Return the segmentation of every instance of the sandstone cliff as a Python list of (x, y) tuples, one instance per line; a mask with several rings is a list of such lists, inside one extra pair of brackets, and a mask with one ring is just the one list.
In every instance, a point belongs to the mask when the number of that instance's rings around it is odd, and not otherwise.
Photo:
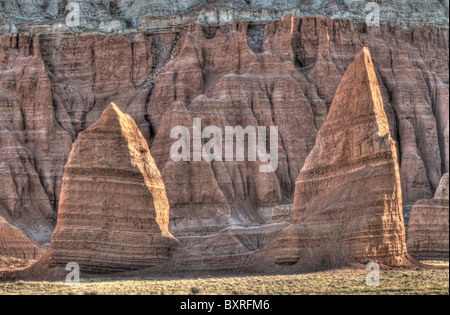
[[(208, 224), (196, 224), (200, 218), (206, 217), (219, 219), (224, 223), (215, 225), (222, 228), (230, 223), (247, 224), (263, 223), (264, 219), (258, 209), (275, 205), (290, 197), (295, 177), (313, 145), (317, 128), (326, 113), (325, 103), (319, 99), (312, 84), (296, 71), (294, 65), (290, 60), (293, 54), (291, 49), (283, 50), (283, 43), (291, 39), (280, 36), (268, 42), (267, 46), (277, 50), (277, 54), (255, 54), (247, 45), (247, 23), (243, 23), (224, 34), (218, 29), (214, 38), (210, 40), (206, 39), (200, 26), (194, 25), (184, 37), (178, 57), (169, 63), (157, 77), (148, 106), (148, 119), (157, 132), (152, 150), (168, 189), (170, 202), (175, 215), (173, 223), (174, 234), (181, 235), (187, 230), (198, 233), (208, 228)], [(175, 140), (168, 142), (172, 128), (181, 125), (192, 129), (192, 118), (201, 118), (203, 126), (218, 126), (224, 133), (226, 126), (252, 127), (257, 131), (259, 126), (279, 126), (279, 159), (277, 171), (270, 173), (260, 173), (261, 162), (248, 162), (248, 151), (243, 162), (237, 161), (234, 154), (234, 161), (190, 162), (181, 165), (173, 162), (169, 155), (171, 145)], [(289, 18), (275, 25), (285, 31), (293, 25), (293, 19)], [(223, 222), (223, 215), (229, 215), (229, 223)], [(179, 224), (178, 212), (182, 213), (183, 223)], [(201, 213), (205, 207), (210, 214)], [(212, 228), (210, 232), (218, 232), (218, 228)]]
[[(38, 41), (34, 41), (36, 45), (28, 43), (23, 46), (22, 52), (0, 48), (0, 175), (1, 180), (0, 199), (0, 213), (7, 221), (20, 227), (33, 240), (41, 244), (48, 243), (53, 229), (52, 222), (56, 217), (56, 212), (59, 195), (64, 164), (71, 146), (74, 133), (70, 120), (62, 107), (53, 107), (53, 96), (50, 79), (47, 73), (46, 67), (38, 52)], [(63, 120), (59, 122), (55, 119), (55, 112), (61, 111), (60, 116)], [(16, 39), (22, 44), (25, 38), (21, 36)], [(37, 50), (35, 55), (29, 53), (33, 48)]]
[(435, 259), (449, 259), (449, 175), (447, 172), (442, 179), (438, 190), (435, 195), (434, 199), (430, 200), (420, 200), (415, 204), (411, 213), (408, 234), (408, 250), (411, 255), (418, 259), (428, 260)]
[(347, 70), (334, 98), (327, 120), (318, 133), (316, 144), (306, 161), (297, 181), (292, 212), (293, 224), (280, 234), (276, 242), (279, 249), (275, 261), (280, 264), (295, 264), (300, 260), (304, 263), (340, 264), (355, 260), (362, 263), (376, 262), (391, 266), (401, 266), (408, 263), (402, 208), (402, 197), (396, 145), (390, 136), (387, 117), (384, 111), (383, 103), (371, 56), (368, 49), (364, 48)]
[[(343, 74), (363, 46), (370, 47), (392, 138), (397, 141), (404, 201), (409, 203), (432, 197), (444, 172), (448, 171), (448, 30), (431, 25), (421, 28), (406, 29), (395, 25), (371, 28), (348, 20), (313, 17), (295, 18), (287, 17), (277, 21), (252, 23), (228, 23), (206, 26), (192, 24), (158, 32), (130, 29), (108, 35), (97, 32), (76, 33), (59, 26), (23, 25), (12, 34), (0, 36), (0, 133), (2, 140), (0, 148), (6, 152), (1, 162), (1, 200), (10, 200), (1, 204), (0, 212), (8, 222), (21, 226), (32, 239), (42, 243), (49, 242), (52, 228), (51, 223), (56, 220), (63, 169), (73, 142), (80, 133), (97, 121), (110, 102), (116, 101), (122, 110), (133, 118), (150, 146), (167, 187), (167, 194), (173, 210), (171, 223), (174, 233), (181, 235), (213, 233), (236, 224), (253, 225), (265, 222), (264, 209), (293, 201), (295, 181), (316, 140), (317, 130), (322, 126)], [(204, 125), (279, 126), (279, 166), (276, 173), (263, 175), (258, 172), (259, 163), (232, 162), (171, 163), (168, 151), (173, 141), (169, 136), (172, 127), (180, 124), (190, 128), (194, 117), (202, 118)], [(39, 228), (31, 229), (31, 217), (40, 218)], [(16, 147), (13, 159), (10, 147)]]
[(72, 261), (78, 263), (84, 272), (93, 271), (99, 272), (135, 269), (157, 265), (169, 258), (171, 246), (178, 244), (168, 230), (169, 218), (169, 206), (163, 181), (150, 153), (147, 143), (134, 122), (129, 116), (122, 113), (115, 104), (111, 104), (96, 123), (80, 134), (73, 147), (64, 173), (57, 227), (53, 235), (50, 251), (50, 266), (64, 266)]

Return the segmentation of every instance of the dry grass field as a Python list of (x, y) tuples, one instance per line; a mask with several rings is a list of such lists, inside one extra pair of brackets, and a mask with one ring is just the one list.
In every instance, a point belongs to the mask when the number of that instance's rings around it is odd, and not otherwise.
[(7, 295), (195, 295), (318, 295), (449, 295), (449, 262), (426, 262), (427, 264), (447, 268), (442, 269), (420, 270), (404, 270), (382, 271), (380, 278), (380, 287), (368, 287), (365, 282), (367, 271), (341, 270), (297, 275), (208, 278), (171, 280), (163, 279), (135, 279), (125, 280), (111, 279), (86, 281), (77, 286), (70, 287), (64, 283), (32, 282), (0, 283), (0, 295)]

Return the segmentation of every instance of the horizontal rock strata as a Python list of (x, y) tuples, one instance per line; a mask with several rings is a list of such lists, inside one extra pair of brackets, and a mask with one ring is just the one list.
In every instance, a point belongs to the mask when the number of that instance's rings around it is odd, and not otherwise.
[(402, 209), (402, 196), (396, 146), (390, 135), (388, 121), (384, 110), (383, 103), (372, 60), (369, 50), (364, 48), (347, 70), (334, 98), (327, 120), (319, 132), (315, 146), (308, 157), (296, 183), (294, 203), (292, 210), (293, 224), (280, 234), (276, 242), (278, 248), (275, 260), (279, 264), (294, 264), (298, 262), (314, 265), (339, 266), (355, 260), (362, 263), (375, 262), (391, 266), (401, 266), (409, 263), (406, 247), (405, 231)]
[(160, 264), (169, 258), (171, 247), (178, 244), (168, 230), (169, 218), (169, 206), (163, 181), (150, 153), (147, 143), (131, 117), (122, 113), (115, 104), (111, 104), (98, 121), (80, 135), (74, 145), (65, 169), (57, 227), (53, 235), (50, 251), (50, 264), (54, 266), (63, 266), (71, 262), (78, 263), (83, 271), (103, 272), (136, 269)]
[[(156, 162), (161, 171), (173, 211), (171, 225), (176, 235), (186, 235), (215, 233), (234, 224), (259, 225), (270, 218), (264, 211), (280, 204), (292, 203), (296, 178), (314, 144), (317, 132), (323, 123), (343, 74), (363, 46), (368, 46), (371, 50), (392, 137), (397, 142), (404, 202), (410, 203), (433, 197), (443, 173), (448, 170), (448, 28), (433, 26), (407, 29), (397, 25), (374, 27), (344, 19), (329, 19), (316, 17), (286, 18), (274, 21), (269, 13), (266, 20), (257, 23), (252, 20), (266, 17), (258, 10), (255, 18), (249, 15), (249, 22), (233, 23), (223, 14), (218, 16), (226, 22), (201, 27), (190, 22), (177, 28), (154, 33), (138, 29), (117, 30), (108, 35), (94, 27), (92, 32), (80, 32), (58, 25), (24, 24), (17, 28), (9, 27), (6, 35), (0, 35), (0, 129), (2, 157), (0, 161), (0, 180), (5, 189), (0, 191), (0, 213), (9, 222), (21, 227), (30, 238), (42, 244), (50, 241), (51, 231), (56, 220), (63, 172), (72, 144), (80, 133), (97, 121), (110, 102), (116, 101), (122, 110), (133, 118), (150, 146)], [(194, 117), (202, 118), (204, 124), (279, 127), (279, 166), (276, 173), (260, 175), (257, 163), (238, 162), (234, 163), (207, 162), (172, 165), (167, 152), (174, 141), (168, 137), (172, 126), (180, 124), (191, 128)], [(200, 180), (209, 188), (201, 193)], [(204, 11), (209, 24), (214, 16)], [(404, 4), (403, 12), (407, 14), (411, 4)], [(119, 8), (112, 6), (114, 21)], [(336, 3), (330, 2), (327, 7), (332, 12)], [(117, 25), (111, 21), (106, 27)]]
[(410, 217), (408, 232), (408, 239), (407, 244), (409, 253), (414, 257), (423, 260), (444, 259), (449, 260), (449, 175), (447, 172), (442, 179), (438, 190), (434, 198), (430, 200), (421, 200), (414, 204)]
[[(63, 166), (68, 156), (74, 135), (73, 128), (67, 115), (61, 107), (53, 107), (53, 98), (50, 79), (46, 71), (46, 67), (39, 54), (38, 40), (32, 44), (23, 42), (24, 37), (20, 36), (16, 39), (23, 45), (24, 52), (0, 48), (0, 214), (10, 223), (22, 228), (29, 238), (41, 244), (49, 243), (54, 226), (52, 224), (56, 217), (57, 204), (59, 199)], [(55, 112), (59, 113), (62, 125), (58, 123), (55, 117)], [(36, 54), (29, 54), (33, 48)]]
[(7, 223), (5, 219), (0, 216), (0, 256), (4, 256), (26, 260), (36, 260), (40, 258), (45, 251), (39, 247), (36, 243), (32, 242), (21, 230)]

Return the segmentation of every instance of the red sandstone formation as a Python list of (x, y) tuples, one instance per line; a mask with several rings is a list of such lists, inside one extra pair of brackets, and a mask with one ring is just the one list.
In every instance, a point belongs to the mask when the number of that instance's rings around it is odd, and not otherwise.
[(168, 259), (171, 247), (177, 243), (168, 230), (169, 218), (169, 206), (163, 181), (150, 153), (147, 143), (132, 118), (122, 113), (115, 104), (111, 104), (96, 123), (80, 134), (74, 145), (65, 169), (57, 227), (53, 235), (50, 253), (50, 264), (54, 266), (64, 266), (72, 261), (79, 264), (83, 272), (94, 271), (100, 272), (136, 269), (158, 265)]
[[(79, 262), (85, 270), (104, 271), (151, 267), (156, 274), (175, 272), (205, 272), (210, 273), (291, 271), (288, 266), (272, 263), (279, 242), (271, 243), (292, 220), (289, 204), (295, 199), (294, 222), (281, 239), (288, 245), (278, 257), (280, 263), (312, 258), (314, 267), (332, 258), (339, 264), (354, 256), (360, 261), (372, 259), (391, 265), (407, 264), (401, 222), (399, 176), (403, 192), (403, 202), (411, 203), (433, 197), (442, 174), (449, 171), (448, 58), (448, 6), (438, 0), (412, 1), (395, 0), (383, 5), (382, 27), (368, 27), (364, 22), (363, 1), (245, 1), (193, 0), (167, 1), (156, 6), (150, 1), (81, 2), (83, 17), (79, 29), (41, 23), (64, 23), (63, 2), (31, 1), (25, 5), (0, 0), (0, 199), (0, 214), (7, 222), (24, 230), (28, 237), (41, 244), (49, 242), (60, 204), (61, 208), (52, 250), (29, 272), (40, 274), (46, 269), (65, 275), (64, 266), (70, 259)], [(259, 173), (260, 162), (174, 162), (170, 156), (172, 127), (183, 125), (192, 132), (192, 118), (201, 118), (204, 126), (279, 127), (279, 165), (275, 173)], [(439, 198), (417, 204), (413, 226), (428, 225), (429, 232), (413, 227), (419, 252), (435, 251), (435, 245), (422, 246), (429, 236), (442, 247), (448, 237), (448, 209)], [(353, 85), (352, 69), (364, 67), (349, 66), (364, 45), (371, 50), (375, 68), (368, 67), (371, 81), (364, 89), (377, 92), (376, 98), (359, 93), (348, 111), (350, 95), (335, 93), (346, 71), (343, 84)], [(169, 228), (184, 246), (168, 259), (172, 241)], [(432, 228), (428, 212), (438, 204), (443, 213)], [(365, 99), (380, 110), (377, 114), (369, 114), (357, 105)], [(133, 156), (146, 158), (151, 171), (133, 166)], [(72, 144), (79, 137), (68, 165), (60, 201), (63, 172)], [(113, 106), (103, 113), (112, 100), (120, 104), (120, 110), (130, 115), (137, 125)], [(314, 16), (318, 13), (331, 18), (310, 17), (294, 18), (289, 13)], [(328, 134), (339, 123), (349, 128)], [(132, 151), (130, 136), (143, 151)], [(325, 173), (336, 178), (338, 183), (323, 179)], [(365, 123), (355, 120), (355, 115), (369, 117)], [(151, 147), (155, 162), (151, 157), (142, 136)], [(112, 136), (109, 147), (103, 149), (107, 136)], [(445, 232), (445, 207), (447, 212), (447, 236), (440, 234)], [(103, 122), (112, 123), (112, 129), (98, 125)], [(162, 180), (166, 183), (167, 199), (162, 191)], [(329, 121), (323, 126), (334, 99)], [(398, 150), (400, 171), (394, 158)], [(125, 120), (134, 128), (122, 128)], [(345, 104), (347, 111), (342, 111), (337, 104)], [(302, 168), (298, 186), (294, 185)], [(105, 171), (103, 162), (111, 162)], [(169, 226), (168, 202), (171, 206)]]
[(362, 263), (376, 262), (392, 266), (401, 266), (408, 263), (402, 208), (402, 196), (396, 146), (390, 135), (388, 121), (384, 110), (383, 103), (371, 56), (368, 49), (364, 48), (347, 70), (334, 98), (327, 120), (320, 130), (317, 139), (316, 144), (305, 163), (297, 181), (293, 209), (293, 224), (280, 234), (276, 243), (278, 248), (276, 262), (280, 264), (294, 264), (298, 262), (314, 264), (327, 262), (331, 265), (338, 265), (355, 260)]
[[(111, 101), (116, 101), (137, 123), (143, 135), (150, 145), (167, 187), (167, 194), (173, 210), (171, 223), (175, 234), (183, 235), (201, 235), (213, 233), (233, 224), (257, 225), (265, 220), (261, 210), (283, 203), (292, 203), (296, 179), (315, 141), (317, 131), (324, 122), (338, 85), (345, 71), (363, 46), (368, 46), (371, 50), (392, 138), (398, 141), (401, 179), (405, 203), (432, 198), (444, 170), (448, 172), (448, 29), (431, 26), (409, 29), (394, 25), (372, 28), (347, 20), (312, 17), (286, 18), (263, 25), (227, 23), (209, 27), (193, 25), (179, 29), (175, 27), (157, 31), (123, 30), (122, 34), (72, 33), (66, 28), (22, 25), (18, 35), (0, 35), (0, 177), (4, 189), (0, 189), (0, 199), (9, 200), (0, 206), (0, 213), (7, 221), (23, 228), (29, 237), (41, 243), (49, 242), (51, 233), (51, 221), (56, 219), (63, 170), (72, 144), (78, 134), (94, 123)], [(205, 124), (225, 125), (278, 126), (280, 131), (280, 166), (275, 174), (259, 175), (257, 163), (190, 162), (175, 164), (170, 161), (168, 151), (173, 140), (168, 137), (171, 127), (178, 124), (191, 125), (193, 116), (202, 118)], [(184, 112), (171, 114), (176, 106), (186, 109), (190, 116)]]
[[(36, 52), (35, 56), (29, 54), (30, 45), (24, 43), (24, 36), (19, 36), (18, 40), (24, 53), (20, 53), (14, 50), (0, 48), (0, 197), (2, 201), (0, 205), (0, 213), (7, 221), (22, 228), (31, 239), (41, 244), (48, 243), (53, 229), (52, 220), (56, 218), (56, 206), (58, 202), (64, 163), (70, 150), (73, 132), (69, 118), (62, 107), (53, 107), (51, 84), (44, 63), (38, 54), (39, 46), (37, 37), (33, 48)], [(60, 125), (55, 118), (55, 112), (58, 112), (62, 123)]]
[(449, 260), (449, 175), (447, 172), (443, 177), (433, 200), (420, 200), (415, 204), (411, 213), (408, 232), (408, 239), (407, 243), (409, 252), (414, 258), (425, 260), (444, 259)]
[[(174, 216), (172, 221), (174, 233), (178, 236), (188, 233), (202, 234), (206, 231), (216, 232), (232, 223), (252, 224), (265, 222), (258, 209), (279, 204), (284, 196), (288, 197), (293, 187), (294, 178), (291, 174), (298, 172), (313, 144), (317, 128), (314, 113), (326, 114), (325, 104), (314, 93), (314, 87), (297, 71), (291, 62), (285, 61), (282, 53), (283, 41), (273, 40), (272, 47), (279, 45), (277, 52), (280, 56), (271, 54), (255, 54), (247, 45), (247, 23), (242, 23), (234, 31), (224, 34), (218, 29), (215, 38), (207, 41), (200, 26), (194, 25), (185, 36), (178, 57), (167, 65), (156, 80), (149, 106), (149, 120), (158, 132), (151, 148), (166, 184)], [(172, 128), (181, 125), (192, 129), (192, 118), (201, 118), (203, 126), (217, 126), (224, 132), (226, 126), (254, 127), (257, 131), (258, 126), (279, 126), (280, 139), (279, 150), (280, 159), (276, 173), (260, 173), (260, 162), (227, 162), (223, 161), (174, 163), (170, 158), (170, 148), (174, 141), (168, 142)], [(292, 27), (293, 19), (287, 19), (279, 24), (286, 28)], [(288, 47), (285, 54), (292, 55), (292, 50)], [(308, 99), (314, 100), (312, 106)], [(204, 224), (197, 224), (203, 219)]]
[(0, 216), (0, 256), (4, 256), (22, 259), (27, 260), (37, 260), (43, 255), (44, 251), (38, 245), (33, 242), (19, 229), (7, 223), (5, 219)]

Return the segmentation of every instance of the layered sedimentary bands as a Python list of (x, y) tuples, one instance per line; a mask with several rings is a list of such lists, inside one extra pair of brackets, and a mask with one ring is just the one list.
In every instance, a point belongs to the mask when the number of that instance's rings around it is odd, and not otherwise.
[(402, 208), (402, 197), (396, 145), (390, 136), (388, 121), (384, 109), (380, 91), (369, 50), (364, 48), (347, 70), (334, 98), (327, 120), (320, 130), (314, 147), (305, 163), (297, 181), (292, 212), (293, 224), (280, 235), (277, 241), (279, 248), (276, 259), (278, 264), (295, 264), (301, 259), (326, 259), (339, 264), (342, 259), (355, 259), (360, 262), (366, 263), (374, 261), (393, 266), (402, 266), (407, 258), (405, 231)]
[(418, 259), (449, 259), (449, 175), (447, 172), (444, 176), (434, 198), (430, 200), (420, 200), (415, 204), (411, 213), (408, 234), (408, 250), (410, 254)]
[(65, 266), (71, 262), (77, 262), (84, 271), (110, 271), (148, 267), (160, 264), (169, 258), (171, 248), (178, 244), (168, 230), (169, 220), (169, 205), (161, 176), (150, 154), (147, 143), (133, 120), (119, 110), (115, 104), (111, 104), (96, 123), (80, 134), (73, 147), (64, 173), (57, 227), (53, 235), (50, 251), (50, 265)]
[(12, 257), (27, 260), (34, 260), (38, 259), (42, 256), (45, 251), (41, 248), (35, 243), (30, 240), (21, 230), (7, 223), (5, 219), (0, 216), (0, 256)]
[(74, 137), (64, 129), (56, 119), (55, 114), (58, 110), (53, 107), (53, 98), (50, 79), (45, 65), (42, 59), (29, 54), (30, 45), (25, 47), (26, 51), (20, 51), (0, 48), (0, 174), (1, 178), (0, 201), (0, 213), (8, 222), (13, 223), (25, 231), (27, 235), (35, 241), (41, 243), (48, 243), (53, 230), (52, 221), (55, 218), (64, 165)]
[[(58, 214), (63, 174), (73, 142), (97, 121), (111, 102), (116, 102), (122, 111), (132, 117), (149, 146), (165, 185), (170, 211), (169, 229), (181, 243), (215, 251), (235, 262), (239, 271), (249, 251), (260, 249), (272, 242), (291, 219), (290, 207), (277, 208), (271, 217), (272, 207), (293, 203), (297, 178), (316, 142), (318, 132), (324, 123), (339, 84), (349, 66), (364, 46), (370, 49), (392, 140), (396, 141), (404, 203), (432, 198), (449, 163), (448, 73), (448, 6), (445, 1), (392, 1), (382, 6), (380, 27), (368, 27), (364, 22), (367, 15), (366, 1), (108, 1), (80, 1), (81, 13), (80, 27), (66, 26), (66, 1), (0, 1), (0, 214), (10, 223), (22, 229), (30, 239), (41, 244), (49, 243)], [(234, 161), (191, 161), (173, 162), (169, 149), (177, 140), (170, 137), (175, 126), (184, 126), (193, 134), (193, 118), (201, 118), (203, 127), (214, 125), (223, 130), (226, 126), (265, 127), (278, 126), (279, 162), (275, 173), (259, 173), (262, 162)], [(231, 253), (238, 253), (239, 258), (230, 258)]]
[[(292, 209), (288, 206), (276, 207), (269, 222), (258, 227), (237, 227), (222, 230), (212, 235), (179, 235), (180, 245), (175, 249), (175, 241), (168, 232), (168, 205), (163, 184), (155, 165), (148, 152), (147, 144), (131, 118), (123, 115), (115, 105), (108, 107), (98, 122), (82, 132), (75, 143), (65, 171), (57, 226), (48, 255), (50, 267), (63, 266), (71, 261), (77, 261), (85, 272), (112, 271), (145, 268), (152, 274), (208, 273), (283, 272), (342, 266), (355, 261), (364, 263), (376, 261), (385, 265), (398, 267), (412, 264), (406, 250), (405, 230), (401, 205), (402, 197), (396, 146), (390, 136), (388, 123), (369, 51), (365, 47), (349, 67), (338, 89), (327, 120), (319, 131), (316, 143), (305, 164), (296, 183), (295, 203)], [(154, 197), (156, 216), (150, 211), (152, 199), (145, 200), (150, 189)], [(141, 179), (142, 190), (136, 189), (138, 183), (134, 174)], [(146, 177), (146, 166), (151, 166), (153, 174)], [(39, 272), (39, 264), (31, 268), (31, 272)], [(151, 216), (145, 220), (141, 215), (147, 211)], [(293, 224), (289, 224), (292, 212)], [(144, 159), (142, 150), (148, 154)], [(297, 265), (292, 268), (284, 265)]]

